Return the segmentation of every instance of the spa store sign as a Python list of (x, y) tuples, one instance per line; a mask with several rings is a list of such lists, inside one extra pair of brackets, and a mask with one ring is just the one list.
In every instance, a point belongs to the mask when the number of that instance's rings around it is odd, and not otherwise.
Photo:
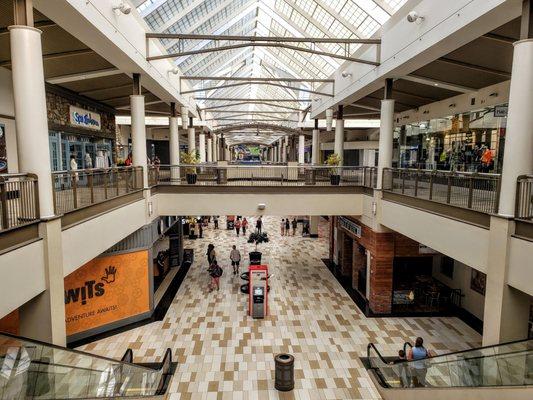
[(100, 114), (93, 112), (74, 106), (70, 106), (70, 124), (74, 126), (95, 130), (101, 130), (101, 121)]

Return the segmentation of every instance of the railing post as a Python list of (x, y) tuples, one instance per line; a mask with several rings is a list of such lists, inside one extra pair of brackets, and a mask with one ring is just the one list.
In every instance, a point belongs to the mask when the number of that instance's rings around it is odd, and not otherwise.
[(496, 186), (496, 195), (494, 204), (493, 208), (493, 212), (497, 214), (499, 211), (499, 204), (501, 191), (501, 187), (502, 179), (501, 174), (499, 177), (498, 175)]
[(87, 173), (88, 185), (89, 183), (90, 194), (91, 204), (94, 204), (94, 187), (93, 176), (90, 170)]
[(405, 192), (405, 171), (400, 171), (401, 176), (402, 180), (402, 188), (401, 193), (404, 194)]
[(452, 177), (453, 176), (449, 175), (447, 177), (447, 196), (446, 203), (449, 204), (451, 199), (451, 194), (452, 180), (451, 182)]
[(434, 179), (435, 173), (431, 172), (430, 175), (430, 179), (429, 196), (429, 200), (432, 200), (433, 194), (433, 189)]
[(3, 178), (0, 178), (0, 202), (2, 210), (1, 220), (2, 224), (1, 229), (5, 229), (9, 228), (8, 220), (7, 201), (7, 194), (5, 182)]
[(105, 171), (103, 175), (104, 191), (104, 197), (107, 201), (108, 195), (108, 190), (107, 186), (108, 182), (107, 183), (108, 175), (110, 172), (110, 170), (107, 171)]
[[(34, 204), (35, 208), (34, 213), (35, 211), (35, 217), (36, 219), (40, 218), (39, 197), (38, 183), (38, 179), (37, 175), (31, 174), (27, 175), (33, 179)], [(54, 213), (58, 214), (57, 213), (56, 208), (55, 191), (53, 191), (53, 197)], [(54, 189), (53, 187), (52, 185), (52, 189)]]
[(416, 171), (415, 174), (415, 184), (414, 197), (417, 197), (418, 193), (418, 189), (419, 175), (419, 171)]
[(367, 167), (363, 167), (363, 186), (365, 187), (369, 186), (367, 184)]
[(115, 169), (115, 173), (116, 177), (115, 180), (116, 192), (116, 196), (119, 196), (119, 169)]
[(473, 198), (473, 192), (474, 184), (473, 186), (474, 179), (473, 181), (473, 176), (469, 176), (469, 188), (468, 197), (467, 208), (471, 209), (472, 208)]
[(73, 191), (73, 205), (74, 209), (77, 209), (78, 207), (77, 194), (77, 176), (76, 172), (71, 172), (71, 179)]

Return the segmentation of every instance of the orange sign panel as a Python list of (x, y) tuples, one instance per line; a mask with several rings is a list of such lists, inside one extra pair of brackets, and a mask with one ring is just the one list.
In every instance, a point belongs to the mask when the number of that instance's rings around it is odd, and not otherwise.
[(66, 327), (67, 335), (70, 335), (108, 324), (119, 320), (150, 311), (149, 296), (148, 251), (140, 251), (131, 253), (101, 257), (92, 260), (70, 274), (65, 279), (65, 301)]

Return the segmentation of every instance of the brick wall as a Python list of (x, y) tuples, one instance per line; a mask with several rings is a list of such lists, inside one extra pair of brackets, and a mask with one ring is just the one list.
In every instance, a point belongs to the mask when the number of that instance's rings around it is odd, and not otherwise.
[(374, 233), (374, 250), (371, 254), (370, 267), (370, 286), (369, 307), (375, 313), (390, 313), (392, 305), (393, 283), (394, 238), (392, 233)]
[(0, 319), (0, 332), (10, 333), (15, 335), (19, 335), (19, 313), (18, 309), (17, 309)]

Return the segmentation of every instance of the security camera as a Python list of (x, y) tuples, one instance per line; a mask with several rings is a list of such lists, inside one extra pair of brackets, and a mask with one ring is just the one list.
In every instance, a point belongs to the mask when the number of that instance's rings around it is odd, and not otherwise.
[(341, 73), (343, 74), (341, 74), (343, 78), (351, 77), (352, 75), (353, 74), (345, 71), (343, 72)]
[(408, 13), (407, 18), (408, 22), (413, 23), (413, 22), (417, 23), (421, 23), (424, 19), (424, 17), (420, 16), (417, 11), (412, 11)]
[(180, 71), (178, 67), (175, 67), (171, 69), (170, 68), (169, 73), (176, 75), (179, 74)]
[(123, 1), (121, 1), (119, 5), (114, 7), (113, 6), (113, 10), (118, 10), (124, 14), (126, 15), (130, 14), (131, 10), (131, 6), (125, 2)]

